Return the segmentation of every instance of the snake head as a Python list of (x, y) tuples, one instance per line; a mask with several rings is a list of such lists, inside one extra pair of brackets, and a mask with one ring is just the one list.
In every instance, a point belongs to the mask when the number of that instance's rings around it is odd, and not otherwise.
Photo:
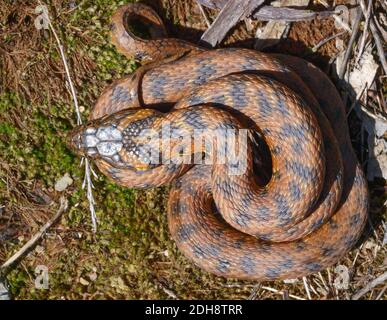
[(93, 158), (97, 158), (114, 157), (117, 153), (121, 151), (123, 145), (122, 140), (122, 133), (116, 124), (104, 125), (98, 125), (98, 123), (91, 123), (87, 125), (78, 127), (71, 132), (68, 139), (68, 146), (79, 155), (86, 156)]
[(151, 167), (149, 157), (147, 158), (144, 150), (146, 149), (140, 141), (142, 141), (142, 133), (149, 129), (155, 118), (157, 118), (158, 112), (150, 109), (129, 109), (89, 122), (88, 124), (79, 126), (70, 132), (67, 138), (67, 144), (70, 149), (80, 156), (86, 156), (93, 159), (101, 159), (106, 161), (115, 168), (128, 168), (136, 170), (145, 170)]

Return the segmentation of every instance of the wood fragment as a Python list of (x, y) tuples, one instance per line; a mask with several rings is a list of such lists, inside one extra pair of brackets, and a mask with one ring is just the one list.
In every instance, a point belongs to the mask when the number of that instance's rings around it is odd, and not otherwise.
[(253, 14), (253, 17), (259, 20), (264, 21), (285, 21), (289, 22), (304, 21), (311, 20), (315, 18), (325, 18), (330, 17), (336, 13), (333, 11), (323, 11), (319, 12), (308, 10), (297, 9), (285, 7), (281, 7), (263, 6), (257, 12)]
[[(286, 7), (277, 7), (266, 5), (258, 9), (252, 16), (254, 18), (263, 21), (285, 21), (290, 22), (311, 20), (315, 18), (325, 18), (333, 16), (336, 12), (331, 10), (321, 11), (316, 11)], [(222, 9), (228, 0), (197, 0), (197, 3), (212, 9)]]
[(243, 19), (251, 14), (253, 10), (262, 4), (265, 0), (245, 0), (237, 1), (229, 0), (226, 4), (222, 9), (212, 24), (204, 33), (201, 38), (201, 42), (208, 44), (212, 47), (214, 47), (223, 40), (227, 33), (238, 21)]
[(286, 37), (290, 29), (290, 23), (283, 21), (269, 21), (263, 29), (258, 28), (256, 32), (256, 38), (254, 46), (254, 49), (258, 50), (262, 50), (268, 47), (273, 46), (280, 42), (282, 38)]
[(372, 281), (368, 283), (365, 287), (352, 296), (352, 300), (357, 300), (359, 299), (368, 292), (377, 286), (386, 282), (387, 280), (387, 272), (384, 273)]
[(224, 7), (228, 0), (196, 0), (197, 2), (198, 3), (206, 7), (213, 9), (221, 9)]
[(17, 262), (28, 252), (33, 248), (45, 233), (61, 216), (68, 208), (68, 201), (63, 196), (60, 200), (60, 206), (55, 215), (48, 221), (41, 228), (25, 245), (23, 245), (21, 249), (12, 256), (6, 262), (1, 265), (0, 270), (0, 274), (5, 274), (7, 270)]

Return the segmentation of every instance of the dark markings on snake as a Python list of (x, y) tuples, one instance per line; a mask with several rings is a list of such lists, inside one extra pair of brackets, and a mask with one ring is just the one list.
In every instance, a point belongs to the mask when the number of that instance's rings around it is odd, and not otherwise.
[(246, 193), (246, 194), (242, 196), (241, 202), (244, 208), (249, 208), (251, 204), (252, 200), (251, 196), (249, 195), (251, 194)]
[(300, 230), (299, 226), (296, 225), (286, 230), (286, 234), (289, 234), (287, 235), (292, 236), (298, 232), (299, 232), (299, 228)]
[(312, 229), (314, 230), (318, 228), (324, 223), (324, 219), (322, 218), (320, 218), (318, 219), (312, 223)]
[(345, 236), (341, 237), (340, 241), (344, 242), (348, 247), (351, 247), (355, 245), (358, 239), (358, 237), (357, 235), (353, 235), (347, 234), (349, 235), (343, 235)]
[(257, 216), (261, 219), (265, 221), (270, 213), (270, 209), (264, 205), (261, 205), (258, 209), (256, 215), (257, 213)]
[(188, 208), (186, 203), (181, 201), (180, 199), (178, 202), (178, 213), (182, 216), (184, 216), (188, 212), (187, 210)]
[(151, 82), (151, 86), (150, 91), (152, 94), (153, 98), (158, 99), (162, 99), (165, 97), (165, 93), (164, 90), (168, 81), (166, 77), (164, 76), (156, 75), (152, 77)]
[(245, 212), (239, 212), (238, 214), (234, 215), (234, 220), (239, 226), (246, 227), (249, 223), (251, 221), (251, 217)]
[(227, 272), (230, 266), (231, 265), (229, 261), (224, 259), (220, 259), (217, 266), (217, 270), (221, 273), (223, 273)]
[(230, 182), (229, 184), (226, 180), (220, 181), (220, 179), (217, 179), (216, 183), (215, 181), (215, 185), (219, 190), (219, 191), (223, 193), (226, 199), (231, 199), (233, 198), (233, 194), (231, 189)]
[(222, 93), (218, 93), (214, 95), (211, 100), (214, 104), (215, 103), (222, 105), (226, 105), (225, 104), (226, 99), (224, 94)]
[(112, 93), (112, 98), (117, 104), (122, 103), (127, 103), (131, 101), (131, 96), (127, 89), (119, 86), (115, 86)]
[(214, 244), (209, 244), (204, 247), (204, 250), (208, 255), (216, 258), (219, 257), (220, 253), (220, 249), (218, 245)]
[(298, 184), (294, 181), (290, 181), (288, 185), (288, 190), (289, 188), (290, 195), (293, 201), (299, 201), (301, 199), (302, 193), (300, 188)]
[(251, 256), (245, 255), (247, 256), (243, 256), (240, 261), (241, 268), (245, 273), (250, 274), (254, 274), (256, 269), (256, 264), (254, 260)]
[[(213, 230), (213, 232), (216, 237), (221, 237), (223, 234), (223, 229), (214, 227)], [(203, 211), (205, 210), (200, 210), (204, 213), (207, 213)]]
[(277, 267), (270, 267), (268, 268), (267, 268), (265, 272), (265, 276), (270, 279), (274, 279), (278, 278), (279, 274), (280, 276), (281, 270)]
[(174, 216), (178, 216), (180, 212), (179, 200), (175, 200), (170, 206), (171, 210), (171, 214)]
[(272, 131), (270, 131), (272, 130), (268, 128), (264, 128), (261, 130), (264, 135), (270, 135)]
[(271, 240), (273, 232), (272, 234), (272, 232), (268, 232), (263, 234), (257, 235), (257, 237), (265, 241), (267, 241)]
[(316, 272), (322, 269), (322, 267), (319, 263), (313, 262), (309, 262), (308, 264), (307, 262), (305, 266), (309, 271)]
[(203, 96), (199, 95), (195, 95), (195, 94), (191, 96), (190, 96), (188, 100), (188, 104), (191, 106), (192, 106), (204, 103), (205, 100), (204, 100)]
[(276, 106), (276, 110), (280, 113), (281, 116), (285, 117), (289, 117), (290, 115), (290, 114), (287, 101), (286, 100), (283, 93), (282, 92), (274, 91), (276, 96), (277, 100), (274, 104)]
[(259, 108), (260, 116), (261, 117), (266, 118), (272, 115), (273, 109), (272, 105), (270, 102), (270, 100), (266, 94), (263, 90), (257, 90), (257, 104)]
[(198, 258), (207, 258), (207, 254), (206, 252), (201, 245), (195, 244), (194, 243), (192, 250), (194, 255)]
[(304, 143), (302, 141), (298, 141), (298, 140), (292, 143), (292, 147), (293, 151), (297, 154), (302, 154), (304, 151)]
[(329, 226), (331, 230), (335, 230), (338, 229), (338, 225), (337, 224), (334, 220), (335, 219), (330, 219), (328, 223)]
[(233, 248), (237, 249), (241, 249), (243, 246), (245, 242), (245, 239), (243, 238), (235, 240), (234, 240), (231, 244)]
[(207, 81), (209, 78), (217, 73), (217, 69), (215, 65), (211, 63), (211, 59), (204, 59), (200, 60), (198, 68), (196, 70), (198, 75), (196, 79), (192, 82), (196, 85), (200, 85)]
[(171, 173), (171, 174), (176, 172), (182, 165), (183, 164), (175, 163), (172, 163), (164, 165), (165, 169), (165, 170), (167, 173)]
[(285, 260), (280, 262), (279, 265), (281, 269), (281, 271), (285, 270), (286, 271), (288, 269), (292, 268), (294, 265), (294, 263), (292, 259), (290, 258), (285, 258)]
[(241, 71), (255, 71), (258, 69), (257, 66), (257, 58), (245, 57), (240, 65)]
[(230, 91), (229, 93), (232, 98), (233, 103), (233, 107), (237, 109), (243, 108), (247, 106), (246, 88), (246, 84), (244, 82), (240, 81), (235, 81), (230, 84)]
[(306, 137), (304, 128), (302, 125), (293, 123), (285, 123), (282, 125), (281, 132), (281, 136), (287, 138), (291, 138), (295, 140), (296, 142), (303, 143)]
[(303, 252), (301, 251), (305, 250), (306, 244), (303, 240), (297, 240), (295, 244), (296, 244), (296, 250), (299, 252)]
[(274, 196), (273, 194), (273, 199), (276, 204), (277, 210), (277, 216), (279, 220), (278, 223), (279, 226), (285, 226), (289, 224), (292, 220), (292, 216), (290, 210), (289, 205), (285, 197), (279, 194), (275, 194)]
[(173, 82), (174, 84), (174, 89), (177, 90), (181, 90), (185, 88), (188, 84), (188, 82), (186, 78), (182, 77), (183, 78), (178, 78)]
[(203, 121), (200, 110), (190, 109), (185, 113), (185, 119), (186, 123), (190, 125), (192, 128), (197, 129), (205, 129), (209, 126), (204, 122)]
[(312, 168), (310, 168), (306, 165), (302, 164), (301, 162), (285, 160), (285, 165), (287, 169), (287, 170), (292, 171), (302, 179), (305, 181), (313, 181), (316, 179), (317, 173), (316, 169)]
[(259, 248), (259, 251), (264, 254), (270, 253), (272, 249), (272, 245), (269, 243), (262, 243)]
[(118, 169), (113, 167), (109, 167), (107, 170), (109, 174), (115, 175), (116, 174), (121, 170)]
[(197, 228), (196, 224), (190, 223), (188, 224), (184, 224), (180, 226), (177, 232), (177, 237), (178, 241), (184, 242), (188, 240), (192, 235), (192, 234), (196, 232)]
[(334, 247), (330, 246), (325, 246), (321, 248), (322, 255), (325, 256), (331, 256), (334, 252), (335, 251)]

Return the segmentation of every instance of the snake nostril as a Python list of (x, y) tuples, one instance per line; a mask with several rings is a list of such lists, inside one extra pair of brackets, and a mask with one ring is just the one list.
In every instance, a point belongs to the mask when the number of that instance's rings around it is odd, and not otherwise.
[(80, 133), (80, 128), (77, 128), (73, 130), (67, 135), (65, 142), (67, 147), (74, 152), (78, 154), (82, 153), (82, 141)]

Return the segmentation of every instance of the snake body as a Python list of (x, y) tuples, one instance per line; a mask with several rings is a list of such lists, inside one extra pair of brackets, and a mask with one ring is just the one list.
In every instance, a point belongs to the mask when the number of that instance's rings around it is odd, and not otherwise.
[[(119, 8), (112, 17), (111, 32), (113, 42), (123, 54), (148, 63), (132, 74), (116, 81), (103, 92), (92, 111), (89, 124), (74, 129), (69, 139), (73, 149), (94, 159), (100, 170), (118, 184), (135, 188), (150, 188), (172, 183), (168, 205), (168, 221), (171, 234), (180, 250), (198, 266), (210, 272), (224, 277), (260, 280), (272, 280), (298, 277), (317, 272), (335, 263), (355, 245), (364, 227), (368, 209), (368, 193), (365, 179), (352, 148), (347, 127), (344, 106), (335, 88), (325, 74), (302, 59), (283, 55), (270, 55), (246, 49), (226, 49), (208, 50), (178, 39), (168, 38), (161, 20), (153, 10), (141, 4), (128, 4)], [(141, 148), (142, 129), (151, 129), (158, 134), (167, 123), (184, 135), (205, 138), (206, 132), (222, 129), (247, 130), (249, 137), (238, 144), (246, 150), (246, 170), (239, 174), (228, 175), (229, 164), (215, 162), (210, 165), (171, 162), (153, 165), (145, 161)], [(151, 39), (141, 39), (126, 29), (126, 24), (133, 17), (145, 19), (150, 27)], [(183, 144), (181, 137), (172, 137), (172, 145), (180, 151), (192, 142)], [(209, 156), (214, 156), (221, 143), (212, 144), (207, 152)], [(269, 151), (269, 158), (259, 155), (266, 147)], [(267, 161), (270, 166), (268, 175)]]

